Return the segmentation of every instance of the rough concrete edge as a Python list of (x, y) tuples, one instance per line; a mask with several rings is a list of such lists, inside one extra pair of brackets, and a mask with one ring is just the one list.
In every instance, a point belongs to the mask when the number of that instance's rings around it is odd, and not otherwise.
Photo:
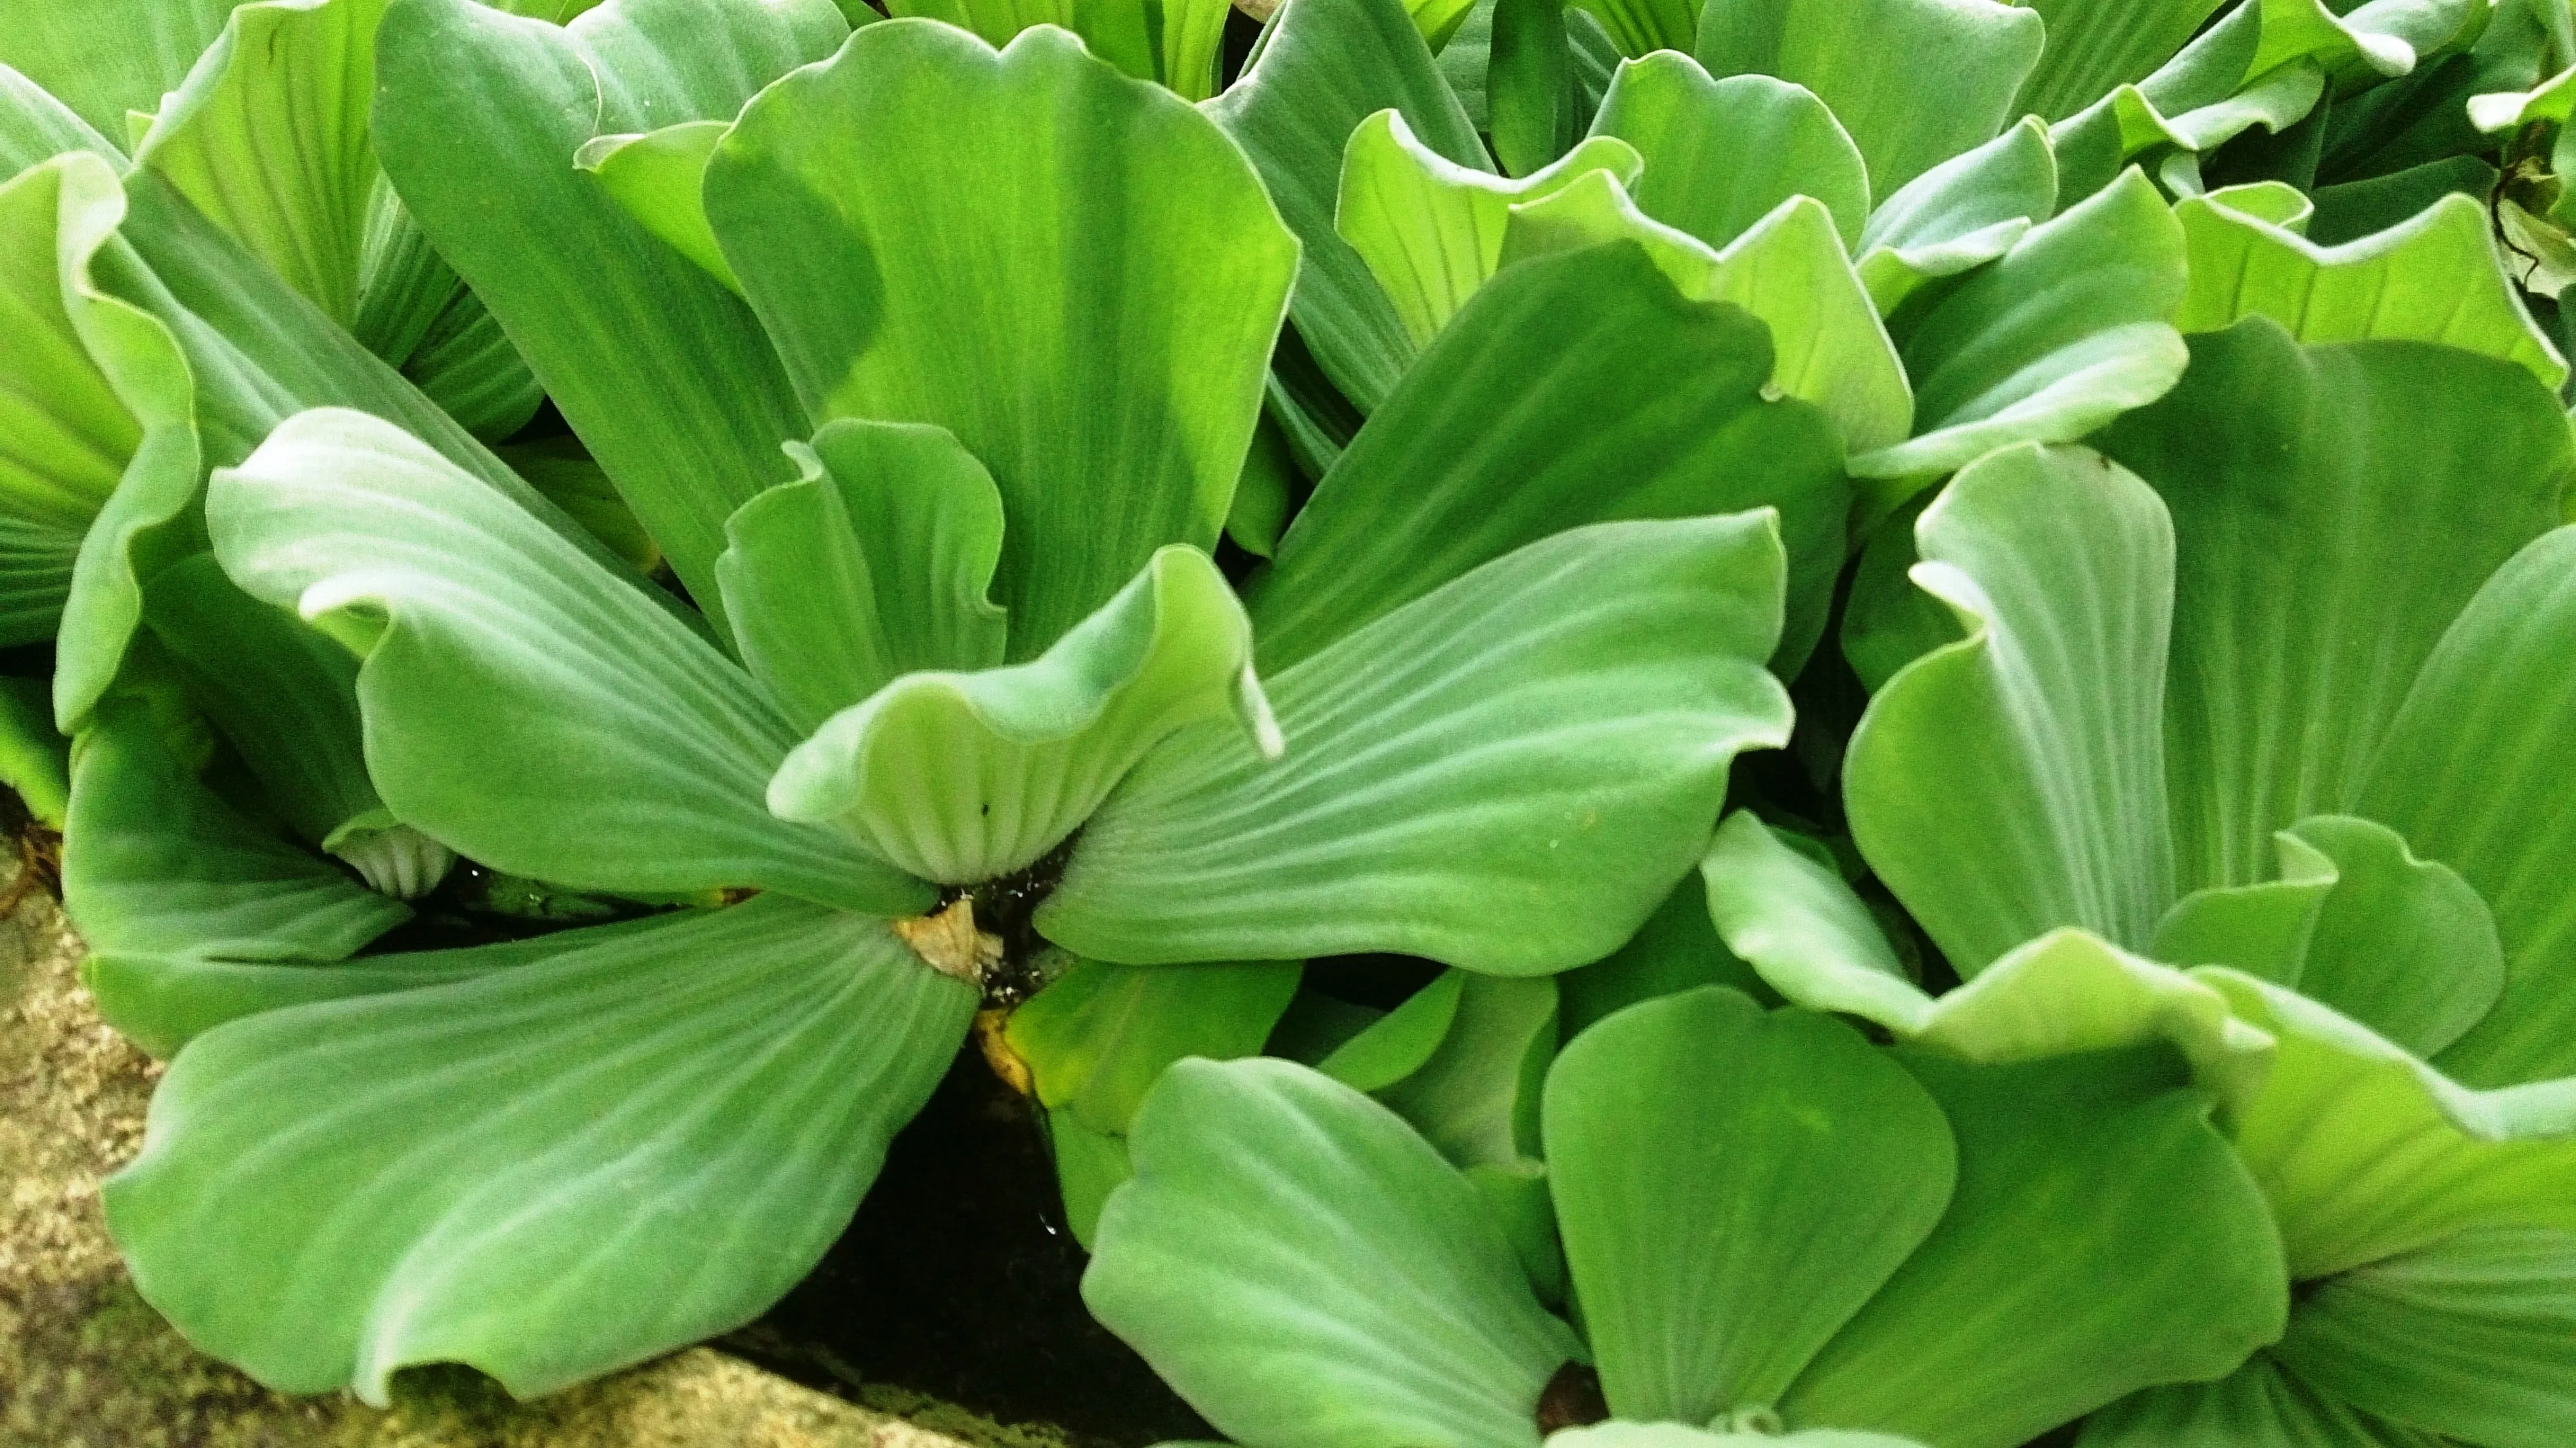
[(102, 1022), (76, 973), (83, 950), (50, 895), (34, 889), (0, 925), (0, 1445), (57, 1448), (587, 1448), (1034, 1448), (1061, 1441), (1050, 1434), (1003, 1427), (949, 1404), (888, 1402), (902, 1417), (822, 1394), (710, 1349), (695, 1348), (535, 1403), (515, 1403), (478, 1376), (460, 1371), (405, 1375), (391, 1410), (375, 1410), (345, 1398), (296, 1399), (272, 1393), (192, 1349), (134, 1293), (99, 1216), (96, 1182), (140, 1145), (144, 1109), (161, 1068)]

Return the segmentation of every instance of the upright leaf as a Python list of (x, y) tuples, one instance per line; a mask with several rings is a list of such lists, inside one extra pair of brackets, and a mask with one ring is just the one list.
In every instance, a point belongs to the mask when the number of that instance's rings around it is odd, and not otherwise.
[(1289, 316), (1325, 378), (1363, 412), (1375, 407), (1392, 388), (1413, 353), (1401, 321), (1360, 257), (1335, 231), (1334, 218), (1347, 143), (1365, 118), (1389, 107), (1401, 113), (1410, 131), (1433, 151), (1459, 165), (1486, 167), (1485, 148), (1400, 0), (1286, 0), (1248, 71), (1205, 109), (1251, 160), (1278, 213), (1303, 247)]
[(1867, 159), (1871, 195), (1888, 196), (1933, 166), (1994, 137), (2012, 116), (2015, 97), (2042, 54), (2044, 25), (2037, 13), (1988, 0), (1715, 0), (1699, 17), (1695, 46), (1689, 30), (1612, 28), (1631, 56), (1652, 48), (1690, 49), (1714, 77), (1759, 72), (1799, 84), (1826, 102)]
[(1247, 452), (1298, 252), (1249, 166), (1218, 128), (1162, 88), (1122, 76), (1056, 29), (1026, 31), (1001, 54), (947, 25), (913, 21), (866, 27), (831, 63), (796, 73), (751, 104), (707, 167), (707, 215), (813, 415), (933, 423), (947, 428), (992, 471), (1009, 518), (993, 592), (1010, 613), (1011, 657), (1030, 659), (1108, 599), (1166, 542), (1214, 546)]
[(1628, 180), (1629, 189), (1645, 213), (1721, 249), (1793, 195), (1813, 196), (1825, 204), (1846, 247), (1856, 246), (1870, 215), (1871, 185), (1860, 152), (1829, 108), (1805, 87), (1754, 73), (1713, 81), (1697, 63), (1678, 53), (1660, 52), (1622, 63), (1592, 125), (1591, 135), (1616, 137), (1634, 146), (1646, 164), (1643, 180)]
[(2173, 517), (2179, 562), (2166, 732), (2179, 885), (2247, 884), (2268, 873), (2272, 833), (2312, 814), (2358, 811), (2366, 771), (2413, 679), (2454, 617), (2493, 570), (2554, 520), (2561, 483), (2576, 459), (2555, 400), (2521, 366), (2422, 343), (2370, 342), (2301, 348), (2266, 320), (2191, 339), (2192, 366), (2172, 395), (2102, 433), (2100, 447), (2155, 486)]
[(1969, 634), (1912, 662), (1875, 695), (1846, 753), (1845, 797), (1855, 838), (1874, 868), (1964, 975), (2055, 925), (2081, 925), (2115, 942), (2142, 946), (2173, 895), (2162, 731), (2166, 642), (2173, 600), (2174, 534), (2161, 501), (2134, 476), (2086, 452), (2025, 447), (1998, 453), (1965, 469), (1919, 519), (1916, 585), (1951, 607)]
[[(1821, 626), (1840, 559), (1847, 495), (1830, 426), (1804, 404), (1762, 400), (1774, 369), (1762, 329), (1731, 308), (1683, 299), (1637, 249), (1615, 244), (1518, 264), (1486, 286), (1431, 347), (1323, 479), (1282, 540), (1274, 565), (1249, 591), (1265, 668), (1280, 670), (1475, 567), (1566, 528), (1617, 518), (1694, 516), (1768, 505), (1778, 509), (1790, 569), (1783, 656), (1798, 659)], [(1637, 388), (1638, 369), (1673, 382), (1671, 387)]]
[(409, 210), (518, 344), (545, 390), (602, 464), (694, 598), (712, 610), (721, 597), (713, 569), (727, 515), (769, 485), (792, 476), (779, 444), (813, 430), (769, 342), (742, 300), (634, 221), (572, 159), (595, 135), (635, 133), (692, 120), (730, 120), (753, 93), (788, 70), (831, 54), (849, 28), (829, 0), (610, 0), (566, 28), (501, 14), (468, 0), (390, 0), (378, 39), (379, 92), (374, 131), (381, 162)]

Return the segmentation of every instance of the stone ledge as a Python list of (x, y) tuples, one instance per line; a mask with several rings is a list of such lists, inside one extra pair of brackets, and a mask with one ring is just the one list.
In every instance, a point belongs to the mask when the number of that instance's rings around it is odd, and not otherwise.
[(890, 1401), (901, 1417), (820, 1394), (703, 1347), (534, 1403), (518, 1404), (472, 1372), (429, 1370), (398, 1379), (395, 1406), (380, 1412), (345, 1398), (296, 1399), (272, 1393), (192, 1349), (133, 1292), (99, 1217), (96, 1182), (139, 1147), (145, 1106), (160, 1068), (100, 1021), (76, 974), (81, 949), (51, 898), (32, 891), (0, 930), (0, 1448), (610, 1448), (1042, 1448), (1060, 1438), (1004, 1428), (946, 1404)]

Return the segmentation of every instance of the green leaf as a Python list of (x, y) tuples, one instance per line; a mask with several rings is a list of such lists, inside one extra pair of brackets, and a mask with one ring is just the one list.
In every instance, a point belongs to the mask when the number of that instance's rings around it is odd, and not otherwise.
[[(478, 297), (459, 287), (423, 333), (419, 344), (402, 362), (403, 375), (415, 383), (430, 400), (480, 440), (497, 443), (518, 434), (533, 418), (546, 397), (517, 348)], [(613, 488), (605, 496), (614, 501)]]
[(1917, 520), (1936, 494), (1917, 493), (1870, 530), (1846, 595), (1839, 643), (1862, 686), (1874, 693), (1912, 660), (1964, 637), (1956, 617), (1941, 602), (1914, 586), (1909, 572), (1919, 560), (1915, 547)]
[(2044, 127), (2027, 117), (1992, 140), (1930, 168), (1876, 205), (1856, 243), (1858, 272), (1881, 313), (1890, 313), (1923, 282), (1957, 274), (2003, 256), (2035, 225), (2049, 219), (2057, 200), (2057, 167)]
[(2171, 512), (2179, 563), (2165, 722), (2178, 881), (2182, 888), (2250, 883), (2268, 874), (2272, 833), (2314, 813), (2361, 813), (2398, 827), (2427, 858), (2446, 858), (2405, 819), (2360, 804), (2367, 769), (2416, 673), (2470, 595), (2513, 551), (2552, 523), (2562, 479), (2573, 463), (2564, 416), (2525, 368), (2447, 348), (2391, 341), (2300, 347), (2269, 321), (2251, 319), (2226, 332), (2191, 338), (2192, 369), (2167, 399), (2117, 422), (2096, 440), (2107, 455), (2151, 482)]
[(1759, 664), (1777, 640), (1781, 555), (1769, 514), (1593, 525), (1520, 548), (1351, 633), (1266, 682), (1289, 752), (1270, 765), (1231, 727), (1205, 723), (1175, 737), (1128, 777), (1083, 833), (1057, 889), (1036, 915), (1042, 933), (1082, 955), (1131, 962), (1296, 958), (1377, 951), (1412, 954), (1492, 974), (1546, 974), (1602, 957), (1630, 936), (1702, 850), (1736, 752), (1786, 741), (1788, 698)]
[(316, 411), (288, 421), (241, 468), (217, 473), (207, 507), (219, 557), (245, 591), (302, 615), (367, 658), (358, 680), (370, 772), (395, 815), (493, 868), (582, 888), (676, 893), (750, 884), (873, 913), (901, 913), (928, 904), (929, 890), (824, 828), (776, 820), (761, 802), (794, 737), (752, 680), (697, 634), (594, 563), (542, 523), (383, 421), (348, 411)]
[(2175, 207), (2190, 255), (2190, 287), (2174, 323), (2185, 333), (2215, 331), (2251, 314), (2268, 315), (2303, 342), (2334, 342), (2376, 337), (2438, 342), (2520, 363), (2553, 390), (2566, 378), (2568, 367), (2525, 312), (2497, 255), (2486, 208), (2477, 200), (2452, 194), (2398, 226), (2336, 247), (2319, 247), (2269, 219), (2238, 209), (2227, 196), (2187, 198)]
[(2097, 0), (2026, 0), (2045, 23), (2046, 45), (2038, 64), (2021, 89), (2013, 109), (2053, 121), (2072, 114), (2118, 86), (2142, 80), (2187, 43), (2225, 0), (2125, 0), (2107, 4)]
[(1992, 455), (1963, 471), (1917, 521), (1916, 584), (1955, 611), (1968, 634), (1911, 662), (1874, 696), (1846, 751), (1845, 802), (1861, 853), (1964, 976), (2053, 926), (2083, 926), (2116, 944), (2143, 945), (2174, 896), (2162, 738), (2166, 640), (2173, 593), (2173, 534), (2162, 502), (2139, 479), (2087, 452), (2020, 447)]
[(1751, 965), (1763, 981), (1809, 1009), (1854, 1014), (1909, 1035), (1935, 1020), (1933, 1002), (1910, 978), (1867, 906), (1841, 877), (1782, 841), (1749, 810), (1738, 810), (1721, 824), (1701, 865), (1706, 909), (1728, 951)]
[(295, 1006), (402, 991), (468, 979), (538, 961), (568, 949), (669, 924), (665, 917), (651, 916), (581, 930), (464, 949), (382, 954), (332, 962), (263, 963), (183, 953), (102, 952), (83, 961), (82, 981), (96, 999), (102, 1018), (154, 1056), (167, 1060), (198, 1035), (231, 1021)]
[(634, 220), (737, 294), (743, 289), (726, 260), (706, 214), (703, 198), (703, 176), (716, 146), (730, 128), (730, 120), (687, 121), (644, 134), (598, 136), (583, 144), (574, 157), (575, 168), (589, 172)]
[(1280, 217), (1302, 244), (1290, 314), (1296, 332), (1327, 379), (1364, 413), (1390, 393), (1414, 352), (1401, 320), (1359, 255), (1336, 233), (1334, 219), (1347, 142), (1366, 117), (1393, 107), (1428, 148), (1460, 165), (1484, 167), (1488, 154), (1400, 0), (1296, 0), (1277, 15), (1249, 69), (1205, 110), (1251, 160)]
[(1395, 1007), (1344, 1040), (1314, 1064), (1319, 1072), (1358, 1090), (1374, 1092), (1396, 1084), (1416, 1072), (1449, 1037), (1464, 996), (1467, 973), (1452, 969), (1443, 972)]
[(1448, 1031), (1412, 1072), (1374, 1093), (1461, 1169), (1490, 1168), (1507, 1169), (1535, 1163), (1540, 1151), (1541, 1090), (1559, 1041), (1557, 988), (1552, 980), (1503, 978), (1468, 973), (1461, 983)]
[(1852, 458), (1854, 475), (1889, 480), (1878, 492), (1888, 506), (1919, 488), (1921, 479), (1961, 467), (1986, 452), (2017, 442), (2069, 443), (2173, 388), (2189, 357), (2170, 321), (2184, 294), (2186, 271), (2182, 233), (2150, 182), (2133, 173), (2025, 234), (1993, 263), (1913, 291), (1887, 320), (1915, 397), (1912, 439)]
[(2209, 1098), (2178, 1085), (2169, 1056), (2155, 1050), (2100, 1053), (2007, 1065), (1973, 1065), (1917, 1048), (1897, 1053), (1945, 1112), (1957, 1143), (1957, 1185), (1949, 1209), (1927, 1240), (1800, 1376), (1779, 1406), (1791, 1424), (1844, 1424), (1901, 1433), (1950, 1448), (2008, 1448), (2148, 1384), (2218, 1377), (2280, 1333), (2288, 1300), (2278, 1241), (2247, 1171), (2208, 1122)]
[(739, 653), (797, 728), (809, 731), (905, 674), (926, 670), (993, 668), (1006, 656), (1006, 618), (987, 598), (1005, 526), (1002, 499), (989, 474), (950, 434), (926, 425), (840, 421), (824, 427), (809, 448), (790, 445), (807, 477), (776, 487), (747, 503), (726, 523), (729, 547), (716, 564)]
[(1713, 927), (1707, 889), (1702, 879), (1685, 877), (1628, 942), (1605, 960), (1559, 975), (1562, 1033), (1569, 1040), (1596, 1022), (1627, 1006), (1705, 985), (1728, 985), (1769, 1004), (1777, 998), (1754, 969), (1728, 949)]
[(1123, 1136), (1153, 1081), (1173, 1062), (1192, 1055), (1222, 1060), (1258, 1054), (1297, 986), (1301, 967), (1295, 963), (1224, 964), (1131, 967), (1081, 960), (1010, 1014), (1007, 1043), (1031, 1068), (1038, 1101), (1051, 1111), (1069, 1113), (1089, 1130)]
[(1132, 1176), (1125, 1136), (1093, 1130), (1070, 1111), (1048, 1111), (1045, 1119), (1067, 1225), (1079, 1246), (1088, 1253), (1096, 1245), (1098, 1220), (1109, 1195)]
[[(2388, 730), (2360, 793), (2359, 810), (2400, 830), (2419, 853), (2456, 869), (2490, 907), (2505, 952), (2505, 993), (2486, 1019), (2441, 1055), (2441, 1066), (2464, 1081), (2490, 1087), (2576, 1072), (2576, 1036), (2571, 1036), (2568, 981), (2576, 963), (2576, 919), (2562, 882), (2565, 861), (2576, 857), (2576, 816), (2556, 762), (2576, 705), (2561, 663), (2576, 644), (2576, 531), (2562, 527), (2527, 545), (2488, 580), (2435, 647)], [(2490, 418), (2484, 456), (2491, 488), (2503, 485), (2492, 473), (2532, 463), (2531, 453), (2515, 453)], [(2455, 509), (2438, 536), (2452, 539), (2459, 515)]]
[(2283, 984), (2295, 984), (2305, 969), (2319, 915), (2339, 876), (2334, 860), (2286, 830), (2273, 837), (2279, 860), (2279, 878), (2240, 886), (2208, 886), (2182, 897), (2158, 922), (2147, 952), (2153, 959), (2181, 965), (2223, 965)]
[(2194, 973), (2227, 995), (2238, 1016), (2272, 1034), (2279, 1044), (2275, 1064), (2261, 1094), (2239, 1117), (2236, 1146), (2273, 1205), (2292, 1274), (2299, 1280), (2319, 1278), (2426, 1246), (2464, 1229), (2507, 1225), (2576, 1230), (2576, 1111), (2565, 1081), (2499, 1092), (2468, 1091), (2366, 1028), (2297, 993), (2236, 972), (2206, 968)]
[(90, 949), (103, 953), (189, 953), (251, 961), (329, 961), (344, 958), (412, 915), (407, 907), (359, 885), (323, 858), (250, 821), (203, 785), (172, 753), (147, 708), (121, 696), (105, 703), (74, 744), (62, 874), (66, 908)]
[(1734, 991), (1705, 988), (1635, 1006), (1593, 1027), (1569, 1046), (1548, 1078), (1545, 1111), (1547, 1158), (1575, 1288), (1611, 1410), (1625, 1419), (1709, 1422), (1730, 1410), (1768, 1406), (1931, 1233), (1950, 1199), (1955, 1163), (1950, 1131), (1939, 1108), (1904, 1069), (1844, 1024), (1800, 1011), (1768, 1013)]
[(61, 100), (90, 127), (106, 136), (123, 136), (129, 112), (154, 110), (223, 30), (238, 0), (98, 0), (77, 6), (12, 6), (0, 19), (0, 63), (18, 71)]
[(1737, 304), (1770, 327), (1776, 361), (1772, 384), (1779, 392), (1817, 404), (1833, 418), (1850, 448), (1881, 448), (1903, 439), (1912, 415), (1912, 399), (1892, 343), (1847, 258), (1824, 204), (1806, 196), (1788, 199), (1721, 251), (1646, 217), (1609, 176), (1595, 171), (1547, 198), (1514, 207), (1505, 243), (1505, 263), (1624, 238), (1637, 242), (1687, 300)]
[(928, 968), (878, 922), (769, 898), (588, 945), (577, 935), (553, 958), (457, 983), (267, 1013), (211, 1030), (184, 1049), (156, 1093), (142, 1154), (105, 1186), (108, 1219), (142, 1294), (198, 1344), (284, 1392), (348, 1389), (381, 1406), (394, 1371), (419, 1362), (462, 1361), (529, 1397), (740, 1325), (789, 1289), (845, 1226), (895, 1130), (918, 1109), (947, 1066), (975, 1005), (973, 990)]
[(137, 164), (158, 171), (188, 200), (340, 325), (353, 327), (360, 314), (363, 262), (381, 181), (369, 138), (369, 106), (375, 87), (374, 37), (386, 0), (262, 0), (237, 6), (214, 44), (166, 99), (135, 151)]
[(1588, 1427), (1564, 1430), (1548, 1438), (1552, 1448), (1774, 1448), (1919, 1448), (1910, 1440), (1869, 1433), (1816, 1430), (1779, 1434), (1758, 1431), (1743, 1433), (1707, 1431), (1676, 1423), (1634, 1423), (1611, 1421)]
[[(1696, 516), (1767, 505), (1778, 508), (1790, 571), (1781, 657), (1801, 659), (1823, 623), (1841, 561), (1847, 496), (1831, 427), (1808, 407), (1763, 400), (1774, 366), (1761, 329), (1732, 308), (1684, 299), (1633, 246), (1612, 245), (1518, 263), (1479, 292), (1356, 436), (1287, 531), (1274, 563), (1248, 590), (1265, 668), (1274, 671), (1304, 661), (1351, 632), (1477, 567), (1565, 528), (1617, 518)], [(1638, 375), (1691, 379), (1687, 388), (1638, 388)]]
[(423, 229), (519, 345), (539, 382), (613, 480), (693, 598), (713, 609), (721, 595), (712, 571), (727, 515), (768, 486), (791, 476), (778, 446), (813, 430), (767, 337), (742, 301), (635, 221), (572, 159), (595, 135), (638, 133), (691, 120), (730, 120), (754, 91), (795, 67), (830, 55), (849, 29), (829, 0), (610, 0), (567, 29), (504, 15), (467, 0), (390, 0), (380, 31), (376, 143), (384, 169)]
[(16, 793), (32, 821), (60, 833), (64, 829), (70, 792), (69, 743), (53, 727), (48, 689), (43, 679), (0, 676), (0, 783)]
[(66, 207), (77, 209), (86, 200), (74, 175), (95, 183), (101, 169), (77, 160), (34, 165), (0, 186), (0, 322), (10, 339), (0, 376), (0, 511), (13, 523), (76, 542), (117, 486), (141, 439), (141, 429), (108, 377), (91, 358), (65, 299), (61, 226)]
[(1801, 86), (1752, 73), (1716, 81), (1684, 54), (1660, 52), (1622, 63), (1592, 125), (1591, 135), (1617, 137), (1633, 146), (1645, 162), (1644, 178), (1621, 177), (1645, 214), (1722, 249), (1795, 194), (1816, 197), (1832, 215), (1838, 235), (1847, 247), (1857, 246), (1870, 213), (1870, 183), (1860, 152), (1826, 105)]
[[(1802, 85), (1826, 103), (1867, 159), (1871, 195), (1887, 196), (1944, 160), (1992, 139), (2013, 115), (2013, 100), (2042, 54), (2044, 25), (2034, 12), (1978, 0), (1714, 0), (1699, 17), (1695, 57), (1715, 77), (1760, 72)], [(1667, 49), (1694, 48), (1686, 31), (1637, 37)], [(1622, 49), (1642, 54), (1621, 32)]]
[(2078, 1441), (2078, 1448), (2453, 1448), (2446, 1440), (2370, 1417), (2283, 1371), (2268, 1354), (2257, 1354), (2241, 1369), (2212, 1383), (2157, 1387), (2135, 1394), (2091, 1417)]
[(358, 665), (346, 650), (304, 624), (290, 611), (250, 598), (232, 584), (211, 554), (198, 554), (156, 575), (146, 587), (146, 616), (156, 639), (186, 677), (192, 702), (203, 708), (259, 780), (263, 801), (309, 844), (329, 848), (350, 828), (380, 828), (394, 823), (367, 776), (361, 749), (359, 712), (354, 695)]
[(1505, 229), (1514, 204), (1544, 198), (1591, 171), (1605, 171), (1624, 183), (1636, 179), (1642, 164), (1633, 148), (1618, 139), (1594, 138), (1537, 173), (1512, 181), (1452, 162), (1416, 140), (1399, 111), (1385, 110), (1368, 117), (1352, 135), (1345, 158), (1335, 222), (1337, 232), (1366, 263), (1391, 302), (1416, 350), (1426, 347), (1501, 266)]
[[(1489, 118), (1481, 127), (1489, 132), (1496, 157), (1513, 176), (1530, 176), (1560, 159), (1576, 142), (1580, 126), (1576, 114), (1578, 99), (1563, 0), (1488, 0), (1482, 8), (1487, 20), (1487, 67), (1479, 78)], [(1457, 72), (1444, 49), (1441, 62), (1443, 73), (1455, 80)]]
[(2506, 969), (2494, 922), (2486, 905), (2459, 875), (2442, 864), (2418, 859), (2399, 835), (2384, 826), (2351, 816), (2324, 816), (2302, 821), (2288, 833), (2331, 859), (2338, 875), (2317, 916), (2299, 976), (2289, 984), (2420, 1056), (2432, 1057), (2487, 1015), (2502, 991)]
[(1109, 1199), (1083, 1286), (1085, 1304), (1218, 1429), (1237, 1441), (1287, 1448), (1347, 1448), (1391, 1442), (1434, 1448), (1537, 1448), (1534, 1407), (1547, 1380), (1580, 1350), (1572, 1332), (1538, 1305), (1515, 1255), (1469, 1181), (1389, 1110), (1348, 1087), (1286, 1062), (1258, 1058), (1222, 1064), (1184, 1060), (1148, 1096), (1129, 1139), (1136, 1177)]
[(1057, 29), (1028, 30), (1000, 55), (954, 27), (921, 21), (866, 27), (830, 63), (795, 73), (748, 106), (707, 167), (706, 214), (813, 415), (938, 423), (992, 470), (1010, 519), (993, 592), (1011, 614), (1011, 657), (1030, 659), (1104, 603), (1166, 542), (1214, 547), (1250, 442), (1298, 251), (1244, 159), (1218, 128), (1163, 88), (1122, 76)]
[(2377, 1415), (2494, 1448), (2552, 1448), (2576, 1431), (2576, 1358), (2567, 1345), (2576, 1335), (2576, 1237), (2542, 1229), (2468, 1231), (2429, 1247), (2356, 1269), (2320, 1283), (2301, 1303), (2276, 1354), (2288, 1370), (2321, 1390)]
[(767, 788), (769, 807), (780, 819), (836, 826), (870, 853), (922, 879), (967, 885), (1008, 875), (1037, 861), (1081, 826), (1112, 788), (1166, 739), (1203, 720), (1230, 717), (1265, 761), (1279, 757), (1282, 742), (1252, 669), (1251, 626), (1214, 563), (1197, 549), (1175, 544), (1156, 553), (1134, 581), (1035, 660), (1005, 668), (908, 674), (830, 718), (788, 755)]

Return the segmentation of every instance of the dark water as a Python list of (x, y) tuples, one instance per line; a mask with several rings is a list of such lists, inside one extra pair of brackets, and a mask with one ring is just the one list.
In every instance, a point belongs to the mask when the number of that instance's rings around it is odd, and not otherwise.
[(890, 1386), (935, 1396), (1002, 1421), (1058, 1424), (1082, 1441), (1119, 1447), (1218, 1435), (1159, 1381), (1144, 1362), (1090, 1318), (1077, 1293), (1084, 1257), (1062, 1222), (1049, 1150), (1029, 1103), (1003, 1085), (971, 1047), (960, 1056), (922, 1114), (894, 1139), (885, 1168), (851, 1226), (814, 1272), (763, 1319), (721, 1345), (808, 1385), (854, 1397), (861, 1384)]

